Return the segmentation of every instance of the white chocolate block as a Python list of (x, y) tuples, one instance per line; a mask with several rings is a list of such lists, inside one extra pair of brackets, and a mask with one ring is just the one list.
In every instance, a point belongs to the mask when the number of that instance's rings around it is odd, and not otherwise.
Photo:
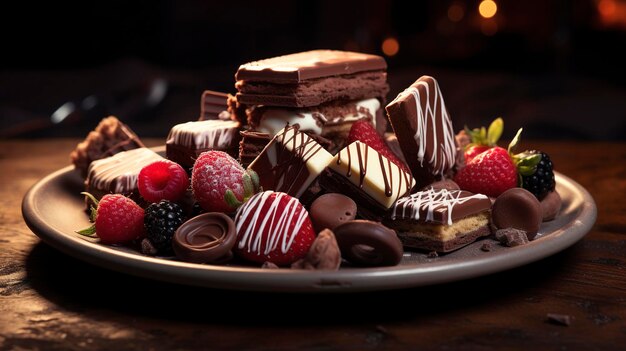
[(408, 193), (415, 183), (415, 181), (411, 175), (401, 169), (395, 164), (364, 143), (355, 141), (340, 151), (333, 159), (329, 165), (329, 168), (344, 177), (348, 179), (351, 183), (360, 188), (368, 195), (386, 208), (390, 208), (397, 199)]

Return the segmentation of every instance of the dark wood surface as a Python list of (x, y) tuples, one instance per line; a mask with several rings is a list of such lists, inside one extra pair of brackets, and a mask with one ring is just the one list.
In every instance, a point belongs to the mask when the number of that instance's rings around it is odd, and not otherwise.
[[(530, 265), (490, 276), (449, 284), (396, 291), (342, 295), (287, 295), (221, 291), (155, 282), (98, 268), (67, 256), (42, 243), (24, 224), (20, 209), (21, 199), (30, 186), (47, 174), (68, 164), (68, 154), (78, 140), (61, 139), (34, 141), (0, 141), (0, 350), (36, 350), (211, 349), (327, 350), (344, 349), (362, 350), (377, 349), (489, 350), (511, 349), (530, 350), (624, 350), (626, 342), (626, 143), (525, 142), (549, 153), (560, 171), (582, 184), (596, 199), (599, 218), (590, 233), (580, 242), (565, 251)], [(548, 313), (564, 314), (575, 318), (569, 327), (552, 324), (545, 320)]]

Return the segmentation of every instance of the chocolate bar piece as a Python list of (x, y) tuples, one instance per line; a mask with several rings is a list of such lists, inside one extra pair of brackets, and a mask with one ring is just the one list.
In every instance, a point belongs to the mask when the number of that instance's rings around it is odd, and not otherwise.
[(199, 119), (200, 121), (221, 119), (222, 120), (230, 120), (230, 115), (227, 104), (228, 94), (224, 93), (207, 90), (205, 90), (201, 97), (201, 110)]
[(170, 130), (166, 143), (166, 152), (167, 158), (182, 165), (184, 167), (192, 167), (197, 157), (203, 152), (210, 150), (216, 150), (225, 151), (235, 158), (238, 154), (239, 132), (239, 122), (228, 120), (229, 121), (217, 120), (205, 120), (188, 122), (176, 125)]
[(256, 159), (263, 149), (265, 148), (272, 138), (268, 133), (264, 133), (247, 130), (240, 132), (241, 138), (239, 145), (239, 155), (238, 160), (242, 165), (242, 166), (247, 168), (250, 163), (255, 159)]
[(270, 142), (253, 162), (247, 168), (253, 170), (259, 175), (260, 185), (266, 190), (272, 190), (286, 193), (294, 197), (300, 197), (326, 167), (332, 159), (332, 155), (326, 151), (323, 147), (305, 133), (294, 126), (288, 126), (278, 132)]
[(237, 99), (239, 103), (250, 105), (299, 107), (316, 106), (336, 99), (353, 100), (374, 97), (385, 98), (389, 88), (386, 81), (386, 63), (383, 57), (353, 52), (326, 50), (314, 50), (252, 62), (240, 66), (235, 76), (237, 81), (236, 86), (238, 90)]
[(92, 193), (97, 199), (108, 193), (114, 193), (138, 196), (137, 185), (137, 178), (139, 173), (143, 167), (164, 158), (151, 150), (146, 148), (140, 148), (118, 153), (113, 156), (98, 160), (92, 162), (89, 167), (87, 179), (85, 180), (86, 191)]
[(420, 191), (400, 199), (396, 202), (390, 215), (385, 221), (386, 225), (395, 230), (402, 241), (405, 247), (420, 249), (428, 251), (447, 252), (455, 250), (473, 242), (478, 238), (490, 234), (489, 219), (489, 211), (491, 207), (491, 202), (487, 196), (480, 194), (473, 194), (467, 191), (430, 188), (429, 190)]
[(110, 116), (101, 120), (97, 127), (91, 132), (87, 136), (84, 141), (78, 144), (74, 151), (70, 155), (71, 161), (80, 172), (83, 177), (87, 177), (87, 171), (89, 166), (92, 161), (111, 156), (119, 152), (139, 148), (145, 146), (134, 132), (125, 124), (120, 121), (114, 116)]
[(361, 217), (372, 219), (379, 219), (381, 214), (388, 210), (396, 200), (408, 193), (415, 184), (413, 177), (388, 159), (367, 145), (358, 141), (355, 141), (340, 151), (330, 163), (324, 177), (320, 181), (321, 186), (330, 192), (339, 192), (347, 195), (355, 200), (359, 206), (358, 210)]
[(457, 155), (457, 147), (452, 123), (437, 81), (433, 78), (428, 76), (422, 76), (408, 88), (397, 96), (386, 108), (392, 126), (396, 134), (407, 163), (420, 188), (442, 178), (454, 168)]
[(317, 106), (304, 108), (291, 108), (268, 106), (260, 106), (248, 109), (248, 124), (255, 130), (268, 133), (274, 135), (287, 125), (298, 126), (300, 130), (312, 135), (318, 135), (332, 142), (331, 152), (335, 152), (344, 147), (351, 127), (354, 122), (361, 120), (369, 120), (382, 134), (387, 125), (379, 99), (374, 98), (354, 101), (334, 101)]

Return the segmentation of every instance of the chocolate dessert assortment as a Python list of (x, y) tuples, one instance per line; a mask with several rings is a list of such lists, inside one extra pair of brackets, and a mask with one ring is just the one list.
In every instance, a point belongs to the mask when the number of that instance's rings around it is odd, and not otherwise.
[[(77, 170), (86, 174), (85, 193), (94, 205), (90, 210), (96, 230), (105, 231), (107, 222), (124, 229), (126, 221), (134, 223), (134, 233), (122, 233), (123, 243), (107, 232), (103, 243), (131, 246), (148, 255), (200, 264), (252, 264), (265, 269), (338, 270), (342, 265), (356, 267), (398, 266), (406, 249), (429, 253), (430, 260), (490, 236), (511, 248), (539, 238), (541, 223), (557, 217), (562, 201), (555, 189), (553, 165), (547, 153), (535, 150), (514, 154), (521, 128), (507, 150), (496, 145), (505, 123), (498, 117), (489, 128), (466, 129), (456, 134), (438, 82), (431, 76), (422, 76), (385, 107), (388, 86), (385, 60), (379, 56), (343, 51), (315, 50), (242, 64), (235, 74), (236, 95), (206, 90), (201, 96), (200, 119), (173, 126), (167, 136), (165, 158), (144, 147), (132, 130), (114, 117), (105, 118), (70, 155)], [(132, 214), (113, 207), (120, 197), (119, 193)], [(491, 251), (492, 240), (482, 244), (483, 252)], [(394, 132), (387, 132), (388, 120)], [(153, 223), (165, 223), (161, 229)], [(136, 227), (143, 220), (144, 228)]]

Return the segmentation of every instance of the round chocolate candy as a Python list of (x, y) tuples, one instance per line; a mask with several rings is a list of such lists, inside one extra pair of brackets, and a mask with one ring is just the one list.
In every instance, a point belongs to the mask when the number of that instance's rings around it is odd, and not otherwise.
[(236, 228), (232, 219), (223, 213), (212, 212), (199, 215), (183, 223), (176, 231), (172, 240), (172, 247), (177, 257), (182, 261), (198, 263), (222, 263), (232, 258), (232, 254), (231, 250), (236, 242)]
[(401, 242), (394, 231), (386, 227), (380, 223), (366, 220), (354, 220), (342, 224), (338, 226), (333, 230), (343, 258), (356, 265), (369, 266), (390, 266), (397, 265), (401, 260), (403, 253), (403, 247)]
[(556, 190), (555, 190), (548, 193), (540, 202), (543, 216), (543, 221), (550, 221), (554, 219), (557, 215), (561, 208), (562, 200), (560, 196)]
[(428, 190), (431, 188), (437, 189), (456, 190), (460, 190), (460, 188), (457, 183), (450, 179), (444, 179), (435, 182), (422, 188), (422, 190)]
[(342, 194), (336, 193), (329, 193), (321, 196), (314, 201), (311, 205), (309, 213), (315, 230), (318, 233), (325, 229), (329, 229), (334, 230), (334, 228), (341, 224), (355, 219), (357, 212), (357, 205), (352, 199)]
[(540, 203), (534, 195), (525, 189), (517, 187), (506, 191), (497, 197), (492, 207), (492, 221), (497, 229), (515, 228), (526, 232), (529, 240), (534, 239), (541, 224), (543, 216)]

